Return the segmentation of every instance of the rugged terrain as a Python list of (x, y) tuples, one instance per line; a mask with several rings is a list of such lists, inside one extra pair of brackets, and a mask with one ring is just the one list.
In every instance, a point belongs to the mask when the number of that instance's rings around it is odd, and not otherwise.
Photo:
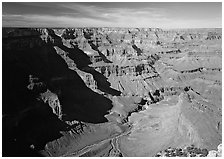
[(2, 44), (3, 48), (2, 60), (3, 72), (2, 76), (3, 84), (3, 156), (154, 156), (170, 147), (182, 149), (193, 145), (204, 152), (215, 150), (222, 140), (222, 38), (221, 29), (192, 29), (168, 30), (145, 28), (62, 28), (3, 28)]

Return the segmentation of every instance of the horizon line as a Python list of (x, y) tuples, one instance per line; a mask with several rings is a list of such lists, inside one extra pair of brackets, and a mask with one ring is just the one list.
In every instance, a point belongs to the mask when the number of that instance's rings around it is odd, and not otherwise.
[(166, 27), (168, 28), (164, 27), (165, 28), (161, 27), (118, 27), (102, 26), (98, 27), (92, 26), (82, 26), (84, 27), (77, 26), (79, 27), (74, 26), (70, 27), (72, 26), (66, 27), (58, 27), (50, 26), (52, 27), (44, 26), (2, 26), (2, 28), (53, 28), (57, 29), (68, 28), (121, 28), (126, 29), (131, 28), (135, 29), (133, 28), (138, 29), (147, 29), (145, 28), (152, 29), (222, 29), (222, 27), (195, 27), (189, 28), (191, 27), (187, 28), (188, 27), (184, 28), (170, 28)]

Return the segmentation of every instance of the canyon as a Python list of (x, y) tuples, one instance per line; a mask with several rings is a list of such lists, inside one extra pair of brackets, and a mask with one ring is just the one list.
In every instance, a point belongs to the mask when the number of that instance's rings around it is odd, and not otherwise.
[(165, 30), (157, 28), (106, 28), (2, 28), (2, 35), (2, 130), (3, 156), (75, 156), (88, 157), (93, 156), (98, 157), (102, 156), (127, 157), (152, 157), (170, 147), (183, 149), (191, 145), (209, 151), (216, 150), (222, 142), (222, 29), (185, 29)]

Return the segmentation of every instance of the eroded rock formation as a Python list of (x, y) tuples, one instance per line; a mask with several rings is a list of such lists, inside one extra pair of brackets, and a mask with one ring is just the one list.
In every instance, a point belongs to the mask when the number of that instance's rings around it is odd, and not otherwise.
[(183, 148), (193, 144), (202, 149), (213, 150), (222, 142), (222, 99), (221, 95), (222, 78), (221, 45), (222, 35), (220, 29), (208, 29), (168, 30), (145, 28), (78, 28), (56, 29), (14, 28), (3, 28), (3, 144), (3, 156), (146, 156), (153, 156), (169, 147)]

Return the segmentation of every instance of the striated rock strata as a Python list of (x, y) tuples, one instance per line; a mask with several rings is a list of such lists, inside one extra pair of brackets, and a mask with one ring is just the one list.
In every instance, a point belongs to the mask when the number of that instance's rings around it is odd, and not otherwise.
[(193, 145), (208, 152), (217, 148), (222, 140), (222, 66), (222, 46), (222, 36), (221, 29), (197, 29), (167, 30), (147, 28), (67, 28), (63, 29), (35, 28), (3, 28), (2, 42), (3, 50), (2, 58), (3, 66), (3, 156), (133, 156), (155, 156), (171, 147), (178, 149), (183, 149)]

